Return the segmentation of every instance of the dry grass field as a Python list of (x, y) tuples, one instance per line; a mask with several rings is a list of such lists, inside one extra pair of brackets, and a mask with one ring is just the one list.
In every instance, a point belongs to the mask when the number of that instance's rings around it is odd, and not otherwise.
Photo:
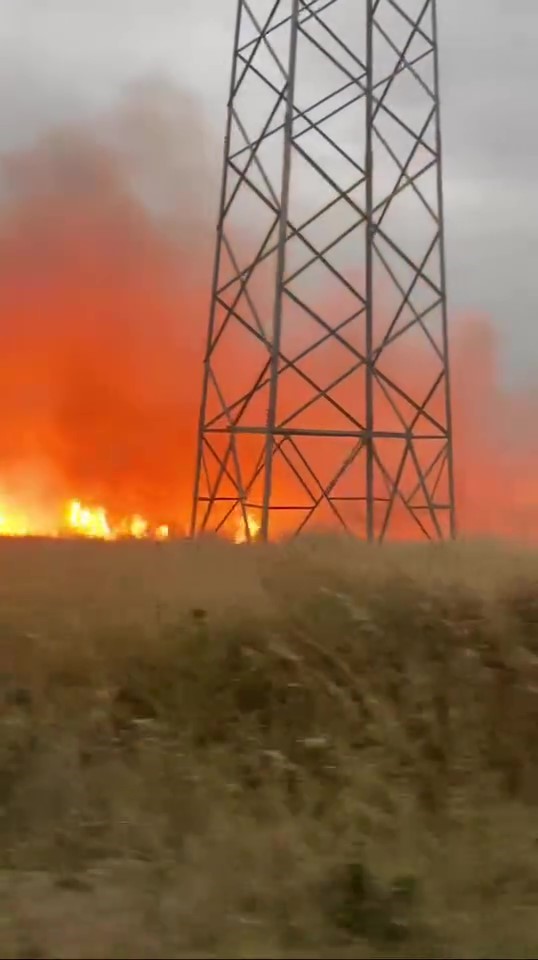
[(171, 958), (538, 957), (538, 555), (490, 544), (370, 549), (354, 542), (319, 538), (276, 547), (235, 547), (215, 542), (188, 544), (0, 543), (0, 957), (41, 958)]

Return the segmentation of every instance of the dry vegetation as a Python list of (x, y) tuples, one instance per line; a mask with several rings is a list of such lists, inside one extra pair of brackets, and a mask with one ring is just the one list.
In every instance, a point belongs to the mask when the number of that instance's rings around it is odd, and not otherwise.
[(237, 548), (217, 543), (174, 545), (0, 544), (0, 957), (220, 957), (538, 957), (538, 556), (488, 545), (370, 550), (353, 543), (319, 539), (276, 548)]

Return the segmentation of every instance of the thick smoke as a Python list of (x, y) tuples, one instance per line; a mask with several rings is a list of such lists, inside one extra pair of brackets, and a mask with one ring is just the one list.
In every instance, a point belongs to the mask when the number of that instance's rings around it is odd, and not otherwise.
[[(113, 113), (88, 128), (53, 131), (31, 149), (0, 159), (0, 490), (45, 513), (70, 497), (106, 504), (111, 513), (141, 512), (154, 522), (185, 521), (189, 512), (203, 338), (207, 313), (217, 190), (208, 145), (191, 102), (164, 87), (139, 88)], [(463, 533), (538, 537), (538, 451), (534, 432), (538, 403), (531, 390), (502, 388), (495, 334), (487, 320), (460, 318), (454, 325), (453, 378), (461, 523)]]
[(207, 148), (190, 103), (165, 88), (137, 89), (116, 112), (89, 129), (56, 130), (23, 154), (4, 156), (1, 163), (0, 258), (0, 390), (3, 414), (0, 418), (0, 470), (2, 486), (47, 508), (69, 496), (107, 504), (111, 512), (143, 511), (152, 520), (176, 516), (190, 496), (193, 436), (197, 402), (202, 323), (208, 303), (207, 259), (211, 237), (206, 212), (214, 191), (204, 163)]
[(452, 351), (453, 387), (458, 487), (462, 532), (468, 535), (486, 535), (515, 537), (524, 541), (538, 542), (538, 435), (536, 429), (538, 417), (538, 389), (527, 384), (504, 386), (500, 338), (487, 317), (461, 317), (456, 320)]

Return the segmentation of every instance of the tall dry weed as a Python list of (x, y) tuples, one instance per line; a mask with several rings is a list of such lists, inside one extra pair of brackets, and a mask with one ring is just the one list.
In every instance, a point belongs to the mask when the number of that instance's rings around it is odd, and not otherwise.
[(397, 957), (532, 957), (538, 951), (538, 748), (538, 559), (535, 553), (488, 544), (370, 549), (347, 540), (316, 538), (274, 547), (235, 548), (214, 542), (178, 545), (0, 544), (0, 852), (0, 884), (6, 906), (0, 916), (0, 955), (78, 956)]

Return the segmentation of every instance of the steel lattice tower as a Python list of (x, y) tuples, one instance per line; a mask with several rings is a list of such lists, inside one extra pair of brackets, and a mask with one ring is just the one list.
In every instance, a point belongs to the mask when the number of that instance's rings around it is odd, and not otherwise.
[(325, 526), (335, 526), (371, 540), (399, 537), (445, 538), (455, 534), (455, 521), (444, 241), (436, 0), (238, 0), (211, 312), (205, 357), (192, 523), (192, 533), (237, 530), (249, 541), (252, 520), (257, 520), (262, 538)]

